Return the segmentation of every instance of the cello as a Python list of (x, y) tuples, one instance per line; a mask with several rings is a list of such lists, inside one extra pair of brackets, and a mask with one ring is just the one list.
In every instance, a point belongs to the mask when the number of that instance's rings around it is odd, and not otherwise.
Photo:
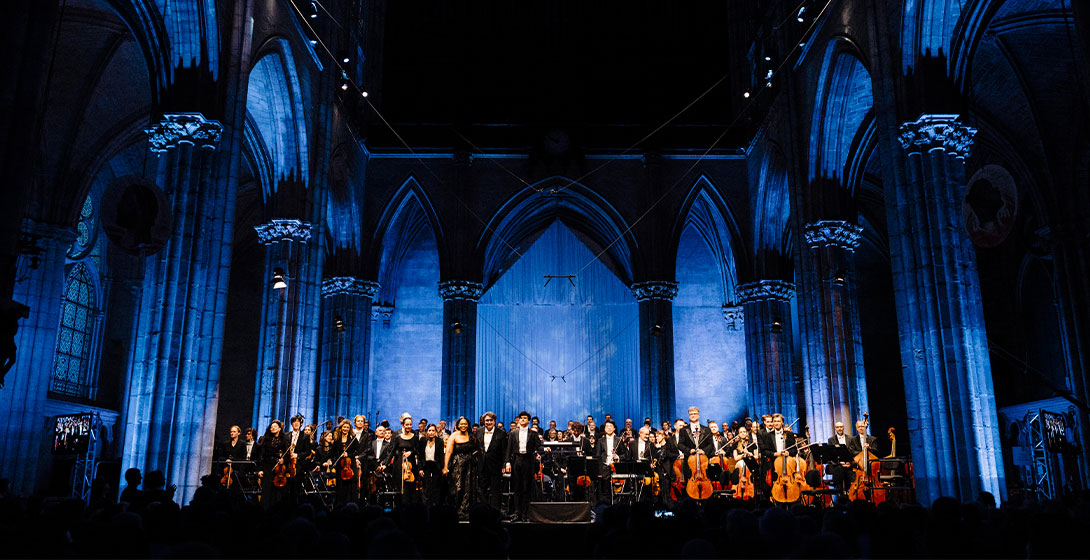
[[(796, 478), (798, 471), (798, 459), (789, 455), (779, 455), (774, 459), (772, 471), (776, 473), (777, 477), (771, 489), (772, 498), (775, 502), (783, 504), (792, 503), (798, 501), (801, 495), (801, 489)], [(788, 452), (790, 448), (798, 446), (798, 441), (791, 446), (784, 449), (784, 453)]]
[[(867, 500), (874, 483), (875, 475), (872, 471), (872, 466), (875, 466), (878, 459), (870, 450), (869, 443), (864, 443), (862, 451), (853, 458), (853, 463), (852, 467), (855, 477), (848, 491), (848, 495), (851, 500)], [(869, 413), (864, 413), (864, 423), (865, 427), (869, 427)], [(880, 468), (880, 464), (876, 465)]]
[(690, 497), (697, 500), (702, 500), (710, 497), (713, 491), (713, 486), (706, 473), (709, 464), (707, 456), (701, 451), (697, 449), (697, 452), (690, 455), (688, 459), (688, 465), (692, 474), (686, 484), (686, 494)]

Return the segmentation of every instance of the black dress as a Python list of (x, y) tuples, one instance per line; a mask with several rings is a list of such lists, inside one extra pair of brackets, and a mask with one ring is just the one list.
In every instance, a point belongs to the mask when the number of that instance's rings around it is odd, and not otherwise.
[[(400, 433), (394, 436), (392, 441), (394, 462), (392, 466), (395, 484), (394, 490), (402, 492), (402, 503), (417, 503), (420, 499), (420, 493), (417, 488), (422, 466), (420, 459), (421, 447), (419, 438), (415, 433), (410, 439), (403, 438)], [(404, 480), (405, 473), (403, 464), (405, 452), (410, 452), (408, 460), (411, 466), (414, 482)]]
[(468, 516), (469, 509), (476, 498), (476, 490), (477, 476), (474, 451), (475, 453), (477, 446), (472, 439), (463, 443), (454, 442), (451, 457), (448, 466), (450, 478), (451, 502), (457, 509), (459, 516), (463, 518)]

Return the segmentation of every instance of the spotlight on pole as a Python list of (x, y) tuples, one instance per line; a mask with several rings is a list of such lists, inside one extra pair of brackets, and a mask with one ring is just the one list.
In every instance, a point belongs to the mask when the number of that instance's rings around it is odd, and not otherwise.
[(838, 269), (834, 274), (832, 279), (833, 283), (842, 286), (846, 284), (846, 272), (842, 269)]
[(273, 272), (272, 281), (272, 285), (273, 289), (279, 290), (283, 290), (287, 288), (287, 285), (283, 269), (279, 268), (275, 268)]
[(339, 333), (343, 333), (346, 329), (345, 324), (341, 316), (338, 315), (334, 317), (334, 328), (335, 332)]
[(660, 324), (656, 324), (651, 327), (650, 332), (651, 336), (658, 337), (662, 336), (662, 327)]
[(775, 318), (772, 322), (770, 326), (771, 332), (775, 334), (779, 334), (783, 332), (783, 324), (781, 319)]
[(456, 319), (456, 320), (452, 322), (450, 326), (454, 334), (461, 334), (465, 326)]

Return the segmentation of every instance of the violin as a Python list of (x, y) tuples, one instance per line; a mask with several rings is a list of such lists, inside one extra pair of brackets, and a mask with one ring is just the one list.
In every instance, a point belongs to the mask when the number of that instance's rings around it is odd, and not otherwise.
[[(353, 468), (352, 458), (348, 452), (357, 441), (358, 440), (353, 439), (346, 447), (337, 463), (339, 471), (338, 472), (338, 477), (342, 480), (349, 480), (355, 475)], [(342, 446), (343, 444), (343, 440), (341, 440)]]
[(282, 487), (286, 486), (289, 478), (288, 471), (288, 467), (283, 460), (289, 450), (285, 450), (277, 464), (273, 469), (274, 476), (273, 479), (273, 485), (276, 487)]
[(657, 469), (657, 458), (652, 458), (650, 464), (650, 474), (644, 478), (644, 486), (650, 486), (652, 489), (652, 494), (657, 497), (661, 491), (659, 475)]

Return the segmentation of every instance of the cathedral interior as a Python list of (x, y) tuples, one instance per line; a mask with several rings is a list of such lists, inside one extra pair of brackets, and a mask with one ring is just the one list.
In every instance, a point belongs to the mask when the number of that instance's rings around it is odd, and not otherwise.
[(54, 452), (56, 418), (90, 412), (94, 478), (116, 481), (125, 468), (161, 469), (186, 501), (210, 467), (212, 445), (233, 425), (258, 427), (299, 414), (316, 423), (362, 413), (376, 421), (406, 412), (434, 421), (495, 411), (502, 421), (525, 409), (545, 421), (600, 416), (673, 421), (695, 404), (706, 418), (729, 421), (778, 411), (822, 440), (865, 414), (888, 452), (887, 430), (897, 435), (897, 454), (913, 457), (917, 499), (1060, 495), (1087, 488), (1090, 348), (1090, 85), (1090, 4), (1068, 0), (723, 0), (712, 2), (431, 2), (370, 0), (44, 0), (7, 5), (0, 160), (6, 202), (0, 206), (0, 297), (4, 378), (0, 396), (0, 475), (20, 494), (71, 494), (81, 458)]

